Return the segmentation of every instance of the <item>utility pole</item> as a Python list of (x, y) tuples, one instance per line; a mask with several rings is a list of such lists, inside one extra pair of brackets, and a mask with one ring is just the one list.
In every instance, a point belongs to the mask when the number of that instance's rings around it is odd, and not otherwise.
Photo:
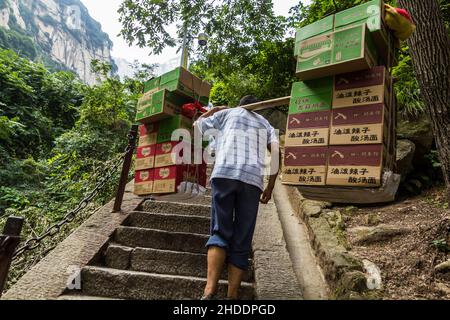
[(181, 62), (180, 64), (182, 68), (188, 69), (188, 61), (189, 57), (188, 46), (188, 31), (187, 22), (185, 22), (184, 25), (184, 31), (183, 40), (182, 51)]

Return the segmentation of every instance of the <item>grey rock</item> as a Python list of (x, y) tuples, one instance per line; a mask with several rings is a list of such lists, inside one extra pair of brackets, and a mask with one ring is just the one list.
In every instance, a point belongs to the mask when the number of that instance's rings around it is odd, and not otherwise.
[(450, 272), (450, 260), (448, 260), (440, 264), (435, 267), (435, 271), (438, 272), (442, 273), (446, 273)]
[(343, 291), (344, 292), (356, 292), (361, 293), (367, 290), (367, 281), (366, 276), (363, 272), (357, 271), (351, 271), (344, 273), (340, 281), (340, 285), (339, 289)]
[(397, 147), (397, 169), (398, 173), (402, 175), (402, 181), (404, 181), (409, 173), (411, 173), (413, 169), (413, 161), (416, 149), (415, 144), (409, 140), (398, 140)]
[(399, 227), (388, 225), (381, 225), (374, 227), (358, 227), (347, 230), (355, 237), (355, 242), (359, 244), (370, 244), (383, 241), (390, 240), (395, 237), (408, 233), (410, 230), (406, 228)]
[(309, 217), (317, 217), (321, 215), (322, 210), (326, 208), (331, 206), (331, 204), (327, 202), (316, 201), (312, 200), (305, 200), (302, 202), (301, 209), (303, 213), (303, 214)]
[(382, 288), (382, 281), (381, 272), (378, 266), (372, 262), (366, 259), (364, 260), (363, 261), (364, 267), (367, 277), (367, 288), (370, 290), (381, 290)]

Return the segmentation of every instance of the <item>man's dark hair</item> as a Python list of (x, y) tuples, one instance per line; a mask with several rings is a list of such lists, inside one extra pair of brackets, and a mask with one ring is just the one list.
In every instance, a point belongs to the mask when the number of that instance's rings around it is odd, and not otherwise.
[(260, 102), (260, 100), (254, 96), (250, 95), (247, 95), (242, 98), (239, 103), (238, 106), (243, 106)]

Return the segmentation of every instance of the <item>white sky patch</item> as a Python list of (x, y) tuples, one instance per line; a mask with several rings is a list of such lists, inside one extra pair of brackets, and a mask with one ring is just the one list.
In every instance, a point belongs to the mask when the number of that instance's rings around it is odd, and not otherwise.
[[(101, 23), (103, 31), (109, 35), (114, 45), (112, 53), (113, 57), (122, 58), (130, 62), (137, 60), (143, 63), (152, 63), (165, 64), (165, 69), (169, 69), (178, 64), (180, 54), (177, 54), (177, 48), (167, 48), (159, 56), (149, 55), (150, 51), (144, 48), (140, 48), (136, 46), (129, 46), (119, 34), (121, 27), (118, 10), (123, 0), (81, 0), (88, 9), (91, 16), (96, 20)], [(274, 10), (277, 15), (287, 16), (290, 8), (298, 4), (299, 0), (274, 0)], [(311, 1), (309, 0), (304, 1), (305, 4)]]

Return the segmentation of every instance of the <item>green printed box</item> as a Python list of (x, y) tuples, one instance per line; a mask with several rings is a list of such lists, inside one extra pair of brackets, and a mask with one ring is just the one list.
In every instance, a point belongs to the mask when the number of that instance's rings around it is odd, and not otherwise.
[(301, 43), (300, 54), (297, 59), (297, 77), (301, 80), (307, 80), (320, 78), (342, 73), (369, 69), (376, 65), (377, 57), (376, 50), (370, 34), (365, 24), (340, 30), (335, 32), (305, 40)]
[(365, 23), (371, 33), (374, 42), (381, 57), (386, 63), (389, 56), (389, 32), (384, 20), (385, 12), (383, 0), (373, 0), (340, 12), (335, 15), (335, 31), (338, 31), (344, 28), (360, 25)]
[(372, 0), (357, 6), (339, 12), (335, 14), (335, 20), (334, 27), (337, 28), (349, 25), (353, 23), (363, 21), (367, 23), (370, 31), (371, 27), (369, 24), (370, 18), (376, 16), (381, 17), (384, 12), (384, 4), (382, 0)]
[(187, 97), (195, 99), (209, 99), (211, 85), (205, 81), (203, 81), (182, 67), (179, 67), (161, 76), (160, 84), (159, 88), (161, 90), (165, 89), (172, 92), (176, 92)]
[(299, 52), (300, 47), (300, 43), (304, 40), (326, 33), (333, 31), (334, 25), (334, 15), (330, 15), (330, 16), (315, 22), (297, 30), (296, 32), (295, 45), (295, 56), (297, 56)]
[(157, 143), (163, 143), (171, 141), (172, 136), (173, 132), (179, 129), (187, 129), (192, 135), (192, 119), (179, 114), (180, 115), (175, 115), (163, 120), (159, 122), (159, 128), (157, 138)]
[(289, 114), (292, 115), (301, 113), (325, 111), (331, 110), (332, 106), (333, 92), (333, 76), (324, 78), (294, 83), (292, 89), (289, 110)]
[(155, 92), (158, 91), (160, 83), (160, 77), (159, 77), (148, 80), (144, 85), (144, 93), (147, 93), (153, 91)]
[(183, 104), (189, 103), (193, 101), (192, 99), (188, 99), (173, 92), (165, 90), (161, 90), (151, 95), (145, 95), (139, 100), (137, 113), (136, 120), (142, 123), (154, 123), (174, 115), (181, 113), (181, 108)]

